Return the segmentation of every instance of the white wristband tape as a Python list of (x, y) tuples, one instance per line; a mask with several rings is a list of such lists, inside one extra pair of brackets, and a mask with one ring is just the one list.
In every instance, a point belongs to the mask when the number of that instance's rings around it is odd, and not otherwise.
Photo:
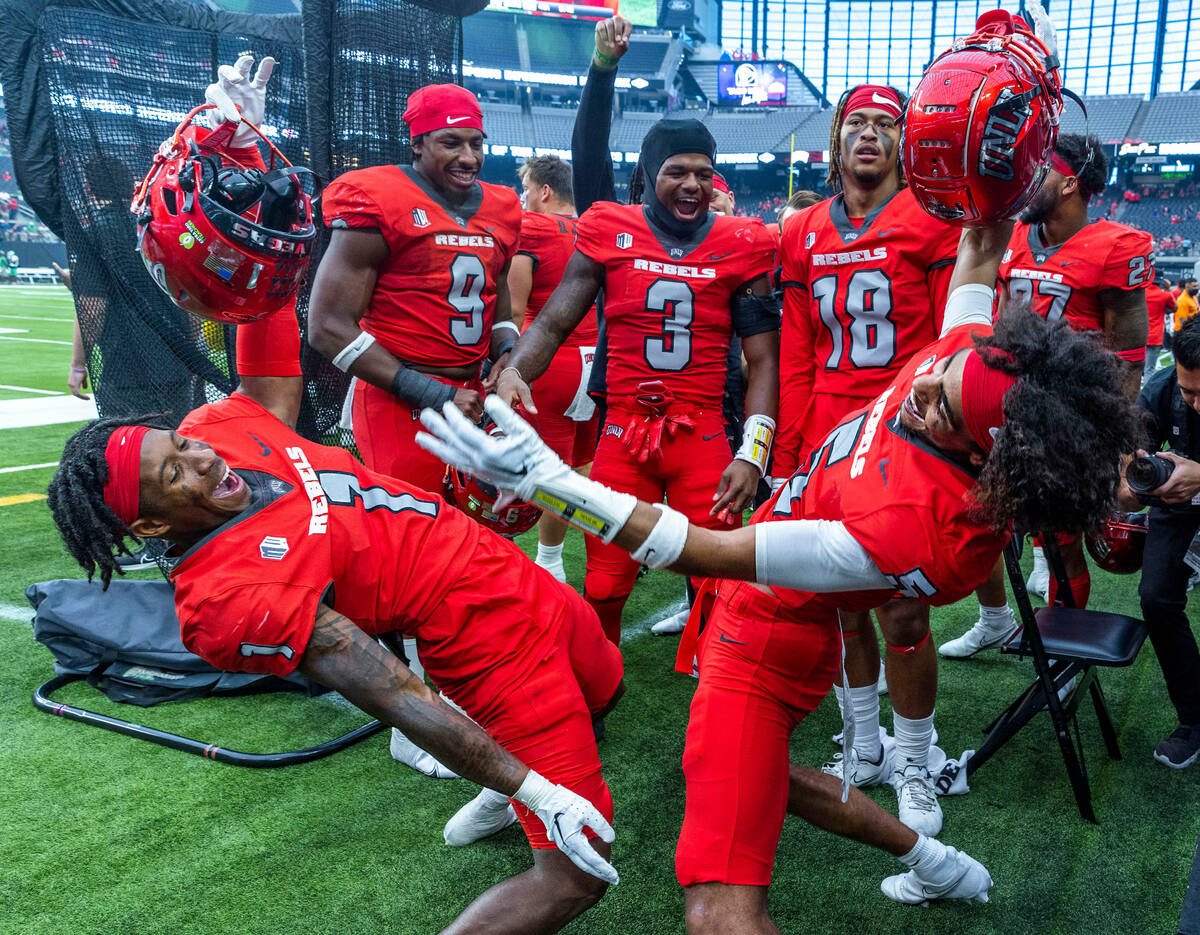
[(685, 546), (689, 525), (687, 518), (681, 513), (661, 503), (657, 503), (652, 505), (660, 511), (661, 515), (648, 535), (641, 545), (631, 552), (631, 556), (641, 564), (653, 569), (665, 568), (677, 561)]
[(348, 372), (349, 368), (375, 343), (375, 337), (365, 332), (360, 332), (357, 337), (339, 352), (332, 360), (333, 365), (344, 372)]
[(765, 475), (776, 425), (775, 420), (762, 414), (751, 414), (745, 421), (742, 442), (734, 458), (746, 461), (758, 467), (761, 473)]
[(520, 330), (515, 323), (510, 320), (505, 320), (503, 321), (496, 321), (491, 328), (493, 333), (499, 330), (510, 329), (519, 336)]

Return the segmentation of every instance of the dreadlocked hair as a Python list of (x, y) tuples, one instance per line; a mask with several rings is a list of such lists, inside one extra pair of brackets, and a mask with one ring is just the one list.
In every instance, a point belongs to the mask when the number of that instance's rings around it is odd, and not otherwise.
[(1059, 134), (1055, 146), (1055, 152), (1066, 161), (1077, 175), (1079, 186), (1086, 200), (1104, 191), (1107, 179), (1107, 162), (1097, 137), (1078, 134)]
[[(825, 183), (836, 192), (842, 191), (842, 173), (840, 131), (844, 118), (846, 105), (851, 95), (856, 88), (852, 87), (843, 92), (834, 110), (830, 132), (829, 151), (829, 164)], [(900, 187), (906, 187), (907, 182), (902, 159), (898, 153), (896, 165)], [(908, 97), (895, 88), (888, 86), (898, 97), (902, 112), (901, 121)], [(897, 144), (902, 145), (903, 137)]]
[(1121, 455), (1135, 449), (1139, 437), (1133, 405), (1122, 389), (1117, 357), (1103, 348), (1097, 334), (1075, 332), (1064, 318), (1051, 323), (1029, 310), (1026, 302), (1008, 303), (992, 336), (975, 339), (988, 365), (1020, 379), (1004, 397), (1005, 423), (995, 436), (994, 446), (979, 476), (975, 496), (985, 519), (997, 531), (1013, 521), (1019, 530), (1048, 533), (1098, 530), (1114, 507)]
[(47, 490), (49, 507), (68, 552), (85, 569), (89, 582), (98, 571), (104, 590), (108, 587), (114, 572), (125, 574), (116, 561), (118, 555), (131, 555), (124, 541), (128, 537), (141, 542), (103, 499), (103, 491), (109, 477), (105, 453), (109, 439), (116, 429), (127, 426), (146, 426), (168, 430), (173, 427), (161, 413), (145, 416), (96, 420), (81, 428), (67, 440), (59, 466)]
[(645, 189), (645, 174), (640, 159), (635, 165), (632, 171), (628, 185), (628, 203), (631, 205), (641, 204)]

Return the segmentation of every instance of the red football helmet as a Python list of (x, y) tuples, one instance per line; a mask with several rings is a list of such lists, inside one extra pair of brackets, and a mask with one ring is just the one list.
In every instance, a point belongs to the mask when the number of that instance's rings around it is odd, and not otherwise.
[(527, 531), (537, 524), (541, 514), (538, 508), (524, 501), (513, 501), (498, 512), (494, 508), (500, 493), (495, 487), (456, 467), (449, 465), (445, 477), (445, 491), (447, 499), (482, 525), (503, 536), (513, 538)]
[(1089, 553), (1100, 568), (1115, 574), (1130, 574), (1141, 570), (1147, 534), (1146, 513), (1135, 514), (1118, 512), (1109, 517), (1100, 533), (1087, 535), (1086, 542)]
[(292, 166), (267, 139), (272, 155), (269, 171), (227, 163), (202, 145), (218, 132), (193, 124), (194, 117), (211, 104), (192, 110), (157, 153), (148, 173), (134, 193), (130, 210), (137, 216), (138, 248), (152, 277), (175, 304), (206, 319), (235, 325), (258, 319), (290, 301), (306, 275), (316, 231), (312, 216), (315, 176), (306, 168)]
[(1057, 59), (1023, 22), (1002, 9), (982, 14), (971, 37), (957, 40), (930, 65), (908, 102), (905, 120), (905, 171), (910, 188), (923, 208), (930, 214), (958, 226), (982, 226), (1018, 213), (1034, 196), (1045, 179), (1057, 134), (1063, 97)]

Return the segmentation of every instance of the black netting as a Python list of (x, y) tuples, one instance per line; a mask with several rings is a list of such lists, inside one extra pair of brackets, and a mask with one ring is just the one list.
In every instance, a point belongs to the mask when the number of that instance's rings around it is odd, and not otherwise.
[[(408, 139), (401, 116), (408, 93), (425, 83), (457, 79), (461, 9), (445, 13), (401, 0), (305, 0), (302, 15), (247, 15), (218, 12), (198, 3), (143, 0), (2, 0), (0, 14), (9, 32), (0, 39), (0, 54), (18, 182), (39, 217), (66, 240), (73, 276), (72, 285), (98, 405), (103, 416), (158, 411), (179, 419), (197, 405), (229, 393), (235, 385), (234, 328), (203, 322), (170, 304), (151, 279), (134, 247), (134, 221), (128, 210), (131, 193), (161, 143), (190, 108), (199, 103), (218, 66), (247, 51), (279, 61), (269, 85), (265, 122), (274, 141), (291, 161), (310, 166), (326, 179), (355, 167), (408, 160)], [(306, 345), (302, 354), (307, 384), (300, 428), (308, 437), (345, 443), (336, 426), (347, 379)], [(307, 294), (296, 303), (302, 327), (306, 318)]]

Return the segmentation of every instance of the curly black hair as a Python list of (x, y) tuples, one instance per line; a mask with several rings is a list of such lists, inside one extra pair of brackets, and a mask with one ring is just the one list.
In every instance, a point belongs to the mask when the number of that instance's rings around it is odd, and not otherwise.
[(1063, 133), (1058, 136), (1055, 146), (1055, 152), (1064, 159), (1076, 174), (1080, 188), (1086, 199), (1102, 193), (1106, 186), (1108, 171), (1106, 158), (1102, 150), (1102, 145), (1097, 137)]
[(1098, 530), (1114, 507), (1120, 456), (1135, 449), (1139, 430), (1131, 401), (1123, 391), (1118, 358), (1102, 347), (1098, 334), (1074, 332), (1064, 318), (1050, 323), (1029, 310), (1025, 303), (1008, 303), (992, 336), (975, 340), (988, 365), (1020, 379), (1004, 399), (1005, 424), (999, 429), (991, 452), (979, 476), (975, 495), (985, 520), (998, 530), (1012, 521), (1019, 530), (1048, 533)]
[(632, 205), (642, 204), (645, 188), (645, 174), (640, 160), (634, 165), (628, 185), (628, 203)]
[(119, 554), (131, 555), (124, 539), (132, 538), (136, 544), (141, 542), (103, 499), (103, 490), (109, 476), (105, 453), (109, 438), (116, 429), (126, 426), (146, 426), (168, 430), (173, 427), (161, 413), (127, 418), (102, 419), (92, 422), (75, 432), (66, 442), (61, 460), (47, 491), (49, 508), (69, 553), (84, 568), (90, 581), (98, 570), (104, 589), (108, 587), (114, 572), (124, 574), (116, 560)]

